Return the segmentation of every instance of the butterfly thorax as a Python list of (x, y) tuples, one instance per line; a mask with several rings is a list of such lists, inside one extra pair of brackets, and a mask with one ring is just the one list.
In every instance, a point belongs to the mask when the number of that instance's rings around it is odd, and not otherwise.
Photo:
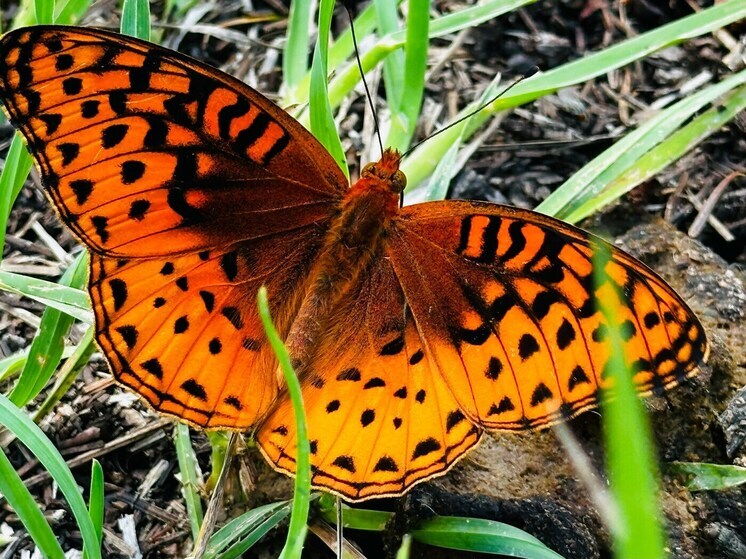
[(365, 166), (358, 181), (353, 185), (342, 200), (326, 234), (320, 255), (310, 273), (312, 280), (288, 335), (286, 344), (300, 374), (313, 357), (313, 351), (328, 325), (328, 321), (338, 302), (356, 281), (381, 254), (392, 221), (399, 209), (399, 197), (406, 183), (405, 177), (399, 169), (400, 154), (396, 150), (386, 149), (379, 161)]

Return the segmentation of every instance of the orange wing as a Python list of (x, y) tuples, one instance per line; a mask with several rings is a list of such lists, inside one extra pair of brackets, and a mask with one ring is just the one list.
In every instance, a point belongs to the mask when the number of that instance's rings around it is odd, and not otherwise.
[[(682, 300), (663, 281), (641, 263), (581, 230), (534, 212), (478, 202), (447, 201), (404, 207), (390, 229), (385, 251), (335, 308), (332, 326), (305, 371), (302, 387), (311, 445), (312, 484), (354, 500), (401, 494), (414, 484), (444, 473), (478, 441), (483, 429), (512, 431), (544, 427), (598, 405), (599, 387), (610, 385), (605, 371), (609, 357), (607, 327), (595, 305), (600, 298), (617, 316), (627, 362), (635, 372), (633, 379), (641, 393), (663, 390), (695, 372), (710, 350), (700, 323)], [(296, 434), (289, 398), (284, 393), (255, 436), (264, 456), (280, 471), (295, 472)], [(593, 290), (592, 245), (599, 243), (610, 251), (606, 283)]]
[(0, 93), (11, 121), (20, 128), (41, 171), (42, 183), (64, 221), (92, 251), (90, 292), (97, 319), (97, 337), (118, 380), (141, 393), (156, 409), (204, 426), (244, 428), (253, 424), (266, 410), (278, 391), (273, 362), (255, 311), (256, 289), (267, 283), (272, 300), (283, 304), (273, 309), (280, 331), (286, 333), (329, 219), (348, 184), (336, 164), (315, 139), (287, 114), (243, 83), (183, 55), (126, 36), (90, 29), (41, 26), (11, 31), (0, 40)]
[[(609, 385), (606, 371), (610, 353), (606, 323), (595, 302), (602, 301), (616, 318), (627, 364), (634, 373), (633, 380), (641, 393), (660, 391), (695, 373), (710, 351), (701, 324), (683, 300), (653, 272), (638, 261), (585, 232), (538, 213), (477, 202), (450, 201), (403, 207), (388, 252), (419, 330), (426, 343), (425, 353), (445, 380), (466, 416), (487, 429), (516, 430), (542, 427), (577, 414), (598, 404), (599, 388)], [(607, 246), (611, 257), (605, 267), (607, 281), (594, 289), (592, 266), (592, 244)]]
[(98, 253), (115, 257), (149, 257), (203, 250), (292, 230), (325, 221), (349, 184), (337, 166), (316, 140), (286, 113), (240, 81), (185, 56), (130, 37), (91, 29), (39, 26), (10, 32), (0, 40), (0, 91), (11, 121), (21, 129), (41, 171), (43, 182), (62, 217), (85, 244)]
[[(354, 500), (401, 494), (410, 486), (446, 471), (480, 440), (481, 430), (466, 418), (444, 380), (426, 356), (426, 343), (417, 330), (400, 285), (388, 260), (382, 258), (350, 290), (335, 312), (337, 319), (329, 321), (332, 325), (301, 382), (311, 448), (312, 484)], [(295, 472), (296, 434), (292, 408), (286, 394), (256, 434), (256, 440), (265, 457), (280, 470), (289, 473)]]

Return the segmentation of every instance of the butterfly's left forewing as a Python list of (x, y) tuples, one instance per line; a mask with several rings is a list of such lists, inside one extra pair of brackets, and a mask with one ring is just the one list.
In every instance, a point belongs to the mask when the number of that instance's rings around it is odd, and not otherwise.
[(277, 393), (276, 364), (263, 336), (255, 306), (257, 288), (268, 285), (277, 327), (285, 336), (308, 280), (308, 273), (339, 200), (348, 187), (346, 179), (324, 148), (289, 115), (241, 82), (191, 58), (127, 36), (86, 28), (39, 26), (12, 31), (0, 38), (0, 96), (12, 122), (21, 130), (41, 172), (43, 186), (63, 220), (93, 253), (89, 288), (96, 317), (97, 339), (107, 356), (116, 378), (142, 395), (155, 409), (206, 427), (248, 428), (267, 412)]
[(183, 55), (129, 37), (91, 29), (41, 26), (17, 30), (5, 35), (0, 42), (0, 92), (11, 121), (20, 128), (41, 171), (43, 184), (65, 222), (93, 251), (112, 257), (149, 257), (221, 247), (244, 240), (291, 232), (296, 228), (324, 222), (347, 187), (347, 180), (322, 146), (290, 116), (243, 83)]

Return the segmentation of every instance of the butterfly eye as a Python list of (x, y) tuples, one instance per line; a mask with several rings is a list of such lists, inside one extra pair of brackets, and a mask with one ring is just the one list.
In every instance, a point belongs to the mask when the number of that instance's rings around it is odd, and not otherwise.
[(361, 172), (361, 177), (363, 176), (367, 176), (373, 173), (375, 168), (375, 163), (370, 162), (372, 163), (367, 163), (363, 168)]
[(406, 176), (401, 170), (397, 170), (394, 174), (392, 179), (394, 183), (398, 188), (396, 189), (400, 192), (403, 191), (406, 186), (407, 182)]

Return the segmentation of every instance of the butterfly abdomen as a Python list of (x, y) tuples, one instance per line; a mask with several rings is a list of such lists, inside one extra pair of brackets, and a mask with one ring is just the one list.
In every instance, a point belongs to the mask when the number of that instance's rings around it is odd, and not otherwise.
[(391, 176), (398, 171), (398, 160), (392, 170), (391, 158), (394, 152), (386, 152), (381, 161), (368, 167), (368, 169), (378, 170), (380, 165), (381, 172), (366, 172), (350, 189), (341, 201), (336, 215), (331, 221), (319, 258), (311, 271), (312, 282), (286, 341), (291, 357), (299, 368), (311, 360), (313, 349), (317, 347), (339, 300), (380, 255), (392, 220), (398, 211), (399, 187), (393, 183)]

